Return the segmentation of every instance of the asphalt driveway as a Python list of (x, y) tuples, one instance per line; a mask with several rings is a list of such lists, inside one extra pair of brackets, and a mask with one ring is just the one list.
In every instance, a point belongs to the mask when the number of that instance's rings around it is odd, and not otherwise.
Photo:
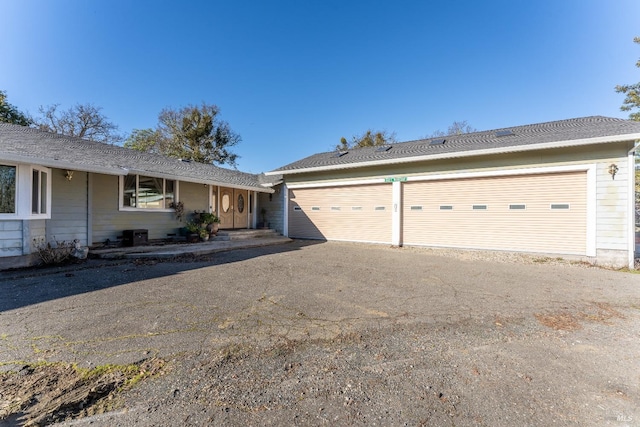
[(541, 257), (507, 259), (415, 249), (353, 244), (297, 242), (291, 244), (223, 253), (198, 260), (90, 263), (78, 268), (12, 272), (0, 274), (0, 370), (17, 370), (26, 363), (42, 361), (74, 363), (82, 367), (130, 363), (154, 357), (167, 361), (164, 374), (148, 379), (123, 394), (123, 404), (111, 412), (66, 423), (72, 425), (414, 425), (640, 425), (640, 275), (581, 266)]

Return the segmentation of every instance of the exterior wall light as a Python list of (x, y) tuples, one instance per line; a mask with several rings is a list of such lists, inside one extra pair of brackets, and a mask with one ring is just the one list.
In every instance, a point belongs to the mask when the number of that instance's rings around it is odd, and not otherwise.
[(67, 170), (66, 173), (65, 178), (69, 181), (71, 181), (73, 177), (73, 172), (75, 171)]
[(612, 180), (615, 179), (615, 176), (619, 169), (617, 165), (612, 163), (609, 167), (608, 169), (608, 173), (612, 176)]

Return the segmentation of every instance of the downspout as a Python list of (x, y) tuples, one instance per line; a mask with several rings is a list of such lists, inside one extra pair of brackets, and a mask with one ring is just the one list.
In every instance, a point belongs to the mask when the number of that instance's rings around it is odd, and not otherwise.
[(87, 219), (87, 229), (86, 236), (87, 246), (91, 246), (93, 243), (92, 238), (92, 231), (93, 227), (92, 220), (92, 193), (91, 189), (92, 185), (92, 173), (87, 171), (86, 176), (86, 191), (87, 195), (86, 200), (87, 200), (86, 205), (87, 213), (86, 211)]
[(635, 237), (635, 175), (635, 155), (636, 145), (628, 152), (629, 185), (628, 190), (628, 269), (634, 269), (635, 265), (635, 252), (636, 248)]
[(288, 237), (289, 235), (289, 203), (288, 188), (285, 182), (282, 184), (283, 210), (283, 236)]

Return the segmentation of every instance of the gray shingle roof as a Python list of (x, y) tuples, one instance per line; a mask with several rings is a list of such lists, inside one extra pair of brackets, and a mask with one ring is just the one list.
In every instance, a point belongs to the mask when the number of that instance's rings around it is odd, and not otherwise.
[[(539, 144), (561, 142), (602, 137), (611, 137), (614, 141), (620, 135), (640, 134), (640, 122), (598, 116), (594, 116), (506, 128), (392, 144), (390, 151), (376, 151), (378, 147), (368, 147), (349, 150), (347, 154), (338, 157), (335, 151), (315, 154), (267, 173), (267, 175), (297, 171), (301, 172), (318, 168), (327, 170), (349, 168), (377, 162), (386, 163), (399, 163), (411, 161), (418, 157), (425, 158), (431, 156), (435, 158), (450, 155), (454, 157), (456, 153), (472, 154), (476, 150), (480, 155), (480, 150), (513, 151), (514, 147), (525, 148)], [(445, 144), (430, 145), (431, 140), (445, 138)], [(497, 136), (497, 132), (511, 130), (513, 135)]]
[(193, 182), (226, 185), (231, 187), (252, 189), (260, 191), (272, 191), (265, 188), (257, 175), (219, 167), (214, 165), (183, 161), (155, 154), (145, 153), (123, 147), (85, 140), (80, 138), (70, 137), (12, 124), (0, 123), (0, 160), (32, 163), (44, 166), (101, 173), (124, 175), (128, 172)]

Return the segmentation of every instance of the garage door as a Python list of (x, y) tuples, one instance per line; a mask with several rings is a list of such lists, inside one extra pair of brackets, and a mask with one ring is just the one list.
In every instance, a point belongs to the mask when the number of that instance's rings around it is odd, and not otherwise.
[(578, 254), (586, 254), (587, 212), (586, 200), (587, 188), (586, 172), (574, 172), (537, 175), (479, 178), (436, 181), (408, 182), (403, 185), (403, 243), (407, 245), (419, 245)]
[(365, 185), (324, 188), (290, 189), (289, 194), (289, 237), (300, 238), (353, 241), (383, 243), (391, 243), (391, 214), (392, 188), (390, 184), (384, 185)]

